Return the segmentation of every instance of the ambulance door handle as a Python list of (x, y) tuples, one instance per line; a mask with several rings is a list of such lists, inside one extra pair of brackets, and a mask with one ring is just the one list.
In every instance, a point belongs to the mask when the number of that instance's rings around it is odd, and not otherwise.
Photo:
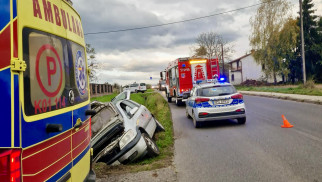
[(82, 127), (82, 123), (79, 123), (75, 125), (74, 128), (76, 129), (80, 127), (81, 125)]
[(76, 121), (76, 124), (74, 125), (74, 129), (77, 129), (82, 126), (83, 123), (79, 117)]
[(46, 131), (47, 133), (56, 132), (61, 132), (63, 128), (62, 124), (47, 124), (46, 127)]

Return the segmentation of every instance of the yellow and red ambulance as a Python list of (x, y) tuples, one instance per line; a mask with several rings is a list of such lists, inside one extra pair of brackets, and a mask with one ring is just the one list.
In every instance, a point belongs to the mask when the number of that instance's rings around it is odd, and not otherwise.
[(89, 89), (88, 72), (83, 31), (80, 16), (73, 8), (70, 2), (63, 0), (0, 0), (0, 101), (0, 181), (21, 181), (25, 182), (50, 181), (86, 181), (95, 179), (95, 175), (91, 169), (91, 148), (90, 143), (91, 128), (90, 117), (84, 113), (90, 109), (89, 102)]

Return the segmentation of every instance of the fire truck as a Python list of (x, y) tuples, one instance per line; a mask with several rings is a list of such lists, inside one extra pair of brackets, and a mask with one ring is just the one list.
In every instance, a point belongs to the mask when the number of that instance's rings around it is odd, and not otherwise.
[(214, 76), (220, 76), (219, 68), (219, 64), (218, 59), (194, 58), (187, 57), (185, 58), (179, 58), (169, 63), (165, 71), (166, 89), (166, 95), (169, 103), (174, 98), (177, 105), (181, 105), (188, 96), (191, 90), (196, 84), (210, 82), (214, 82)]

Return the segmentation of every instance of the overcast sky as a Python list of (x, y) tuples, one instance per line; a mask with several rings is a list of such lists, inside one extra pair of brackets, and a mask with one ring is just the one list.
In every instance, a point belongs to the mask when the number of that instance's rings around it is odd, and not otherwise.
[[(222, 35), (224, 39), (230, 42), (234, 45), (235, 52), (231, 58), (234, 59), (239, 57), (250, 51), (249, 41), (250, 29), (249, 19), (256, 13), (258, 6), (243, 10), (203, 19), (153, 28), (105, 34), (86, 35), (84, 40), (95, 48), (97, 61), (101, 64), (101, 68), (97, 73), (99, 83), (118, 83), (123, 85), (135, 82), (144, 82), (150, 84), (154, 84), (158, 83), (159, 77), (159, 72), (165, 69), (169, 62), (181, 57), (192, 56), (191, 47), (196, 46), (195, 41), (200, 33), (213, 31)], [(107, 0), (73, 0), (74, 7), (79, 13), (82, 19), (84, 33), (100, 32), (149, 26), (180, 21), (223, 12), (257, 4), (259, 0), (226, 0), (224, 1), (214, 0)], [(322, 0), (313, 0), (317, 10), (316, 14), (322, 15)], [(293, 11), (294, 17), (299, 8), (298, 0), (290, 0), (293, 5)]]

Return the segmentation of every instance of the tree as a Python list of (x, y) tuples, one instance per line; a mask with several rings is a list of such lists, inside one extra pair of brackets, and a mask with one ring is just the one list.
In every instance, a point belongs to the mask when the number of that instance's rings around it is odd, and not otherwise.
[[(315, 10), (313, 9), (314, 5), (312, 1), (313, 0), (304, 0), (302, 5), (303, 15), (303, 29), (305, 48), (305, 57), (306, 73), (308, 78), (315, 78), (317, 81), (322, 82), (322, 75), (321, 71), (322, 67), (322, 51), (321, 32), (319, 31), (320, 20), (318, 20), (318, 16), (314, 15)], [(300, 22), (298, 17), (298, 25), (300, 25)], [(299, 47), (301, 46), (300, 41), (298, 45)]]
[(90, 82), (94, 82), (98, 80), (97, 79), (96, 72), (99, 67), (99, 63), (98, 65), (95, 55), (96, 54), (95, 50), (90, 44), (86, 44), (87, 59), (88, 67), (90, 70), (89, 74), (89, 78)]
[(267, 77), (273, 75), (275, 85), (277, 81), (276, 75), (281, 72), (281, 64), (284, 62), (281, 58), (280, 52), (276, 45), (279, 40), (279, 35), (282, 28), (290, 16), (290, 3), (284, 0), (261, 0), (262, 3), (258, 9), (256, 15), (250, 19), (252, 33), (250, 37), (250, 44), (255, 51), (254, 54), (255, 61), (259, 64), (263, 66), (264, 70), (263, 70)]
[(221, 35), (214, 32), (209, 32), (205, 33), (201, 33), (197, 38), (196, 41), (199, 47), (194, 50), (195, 54), (195, 56), (205, 56), (208, 58), (212, 58), (216, 57), (220, 59), (222, 58), (222, 44), (224, 47), (224, 56), (225, 58), (229, 58), (231, 54), (231, 53), (235, 52), (233, 50), (233, 46), (231, 45), (225, 40), (223, 38)]
[[(278, 51), (277, 54), (279, 60), (283, 60), (281, 63), (280, 67), (280, 71), (283, 77), (287, 76), (288, 75), (293, 81), (294, 83), (295, 78), (294, 76), (299, 74), (294, 72), (301, 70), (301, 64), (297, 64), (293, 61), (296, 61), (298, 56), (297, 46), (298, 36), (300, 32), (300, 28), (297, 24), (297, 20), (292, 18), (289, 18), (285, 24), (284, 24), (282, 29), (279, 33), (278, 38), (278, 42), (276, 43), (276, 47)], [(295, 66), (299, 66), (299, 69), (295, 68)], [(290, 65), (291, 63), (296, 65)]]

